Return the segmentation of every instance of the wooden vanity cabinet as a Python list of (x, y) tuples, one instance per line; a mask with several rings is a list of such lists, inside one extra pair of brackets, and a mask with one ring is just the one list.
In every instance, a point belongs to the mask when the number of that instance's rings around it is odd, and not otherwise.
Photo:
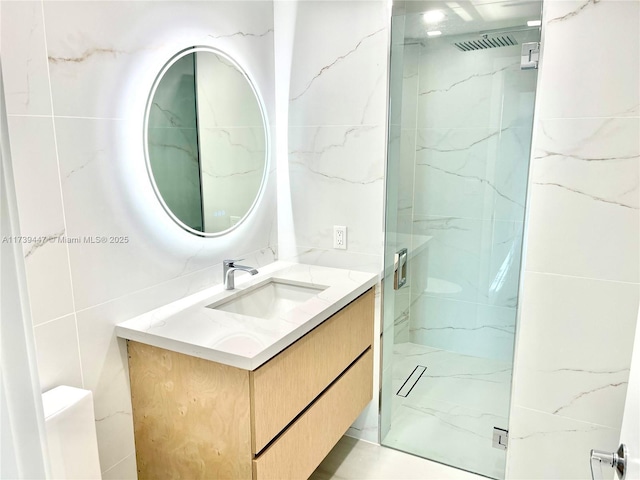
[(254, 371), (245, 370), (128, 340), (128, 348), (138, 475), (142, 479), (307, 479), (372, 398), (374, 293), (371, 289)]

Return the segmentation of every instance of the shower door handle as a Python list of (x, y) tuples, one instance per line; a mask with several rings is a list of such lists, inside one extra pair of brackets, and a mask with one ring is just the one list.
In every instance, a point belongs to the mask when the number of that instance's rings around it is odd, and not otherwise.
[(395, 253), (394, 260), (394, 289), (397, 290), (406, 284), (407, 270), (407, 265), (408, 253), (406, 248), (403, 248)]

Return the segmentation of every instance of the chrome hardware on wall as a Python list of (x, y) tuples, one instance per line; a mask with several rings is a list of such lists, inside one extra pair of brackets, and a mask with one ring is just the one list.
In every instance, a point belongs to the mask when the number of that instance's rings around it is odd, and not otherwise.
[(532, 69), (536, 69), (538, 68), (540, 49), (540, 42), (530, 42), (522, 44), (521, 55), (521, 70)]
[(394, 289), (397, 290), (406, 284), (407, 270), (407, 266), (408, 252), (406, 248), (403, 248), (395, 253), (394, 260)]
[(508, 446), (508, 430), (497, 427), (494, 427), (493, 430), (492, 444), (493, 448), (501, 449), (502, 450), (506, 450)]
[(596, 450), (591, 450), (591, 455), (590, 457), (592, 480), (598, 480), (605, 478), (602, 471), (602, 465), (608, 466), (614, 468), (620, 480), (624, 480), (626, 473), (627, 449), (625, 444), (621, 444), (616, 452), (607, 452)]

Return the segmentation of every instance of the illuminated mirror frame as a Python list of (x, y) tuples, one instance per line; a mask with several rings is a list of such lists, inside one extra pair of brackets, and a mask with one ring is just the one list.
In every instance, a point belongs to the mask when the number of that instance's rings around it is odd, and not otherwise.
[[(229, 233), (245, 222), (263, 197), (268, 175), (271, 154), (269, 124), (267, 120), (266, 111), (262, 98), (254, 83), (245, 70), (235, 60), (225, 53), (213, 47), (201, 45), (186, 48), (175, 54), (162, 68), (156, 77), (150, 92), (145, 109), (143, 128), (143, 147), (147, 172), (157, 198), (165, 211), (176, 224), (189, 233), (202, 237), (218, 237)], [(250, 85), (260, 110), (264, 129), (265, 141), (265, 157), (263, 174), (261, 183), (253, 203), (241, 219), (228, 229), (217, 232), (205, 232), (199, 231), (185, 224), (173, 213), (164, 200), (158, 187), (152, 170), (149, 152), (148, 133), (150, 111), (156, 91), (166, 72), (179, 60), (185, 56), (196, 52), (207, 52), (220, 56), (230, 63), (240, 72)]]

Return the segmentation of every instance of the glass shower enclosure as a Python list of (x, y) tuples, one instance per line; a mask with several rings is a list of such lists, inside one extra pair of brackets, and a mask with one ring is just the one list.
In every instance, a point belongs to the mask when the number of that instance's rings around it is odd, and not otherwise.
[(495, 479), (504, 478), (508, 432), (508, 421), (526, 195), (537, 72), (536, 58), (540, 40), (541, 1), (418, 1), (394, 2), (392, 20), (388, 160), (386, 205), (381, 424), (381, 444)]

